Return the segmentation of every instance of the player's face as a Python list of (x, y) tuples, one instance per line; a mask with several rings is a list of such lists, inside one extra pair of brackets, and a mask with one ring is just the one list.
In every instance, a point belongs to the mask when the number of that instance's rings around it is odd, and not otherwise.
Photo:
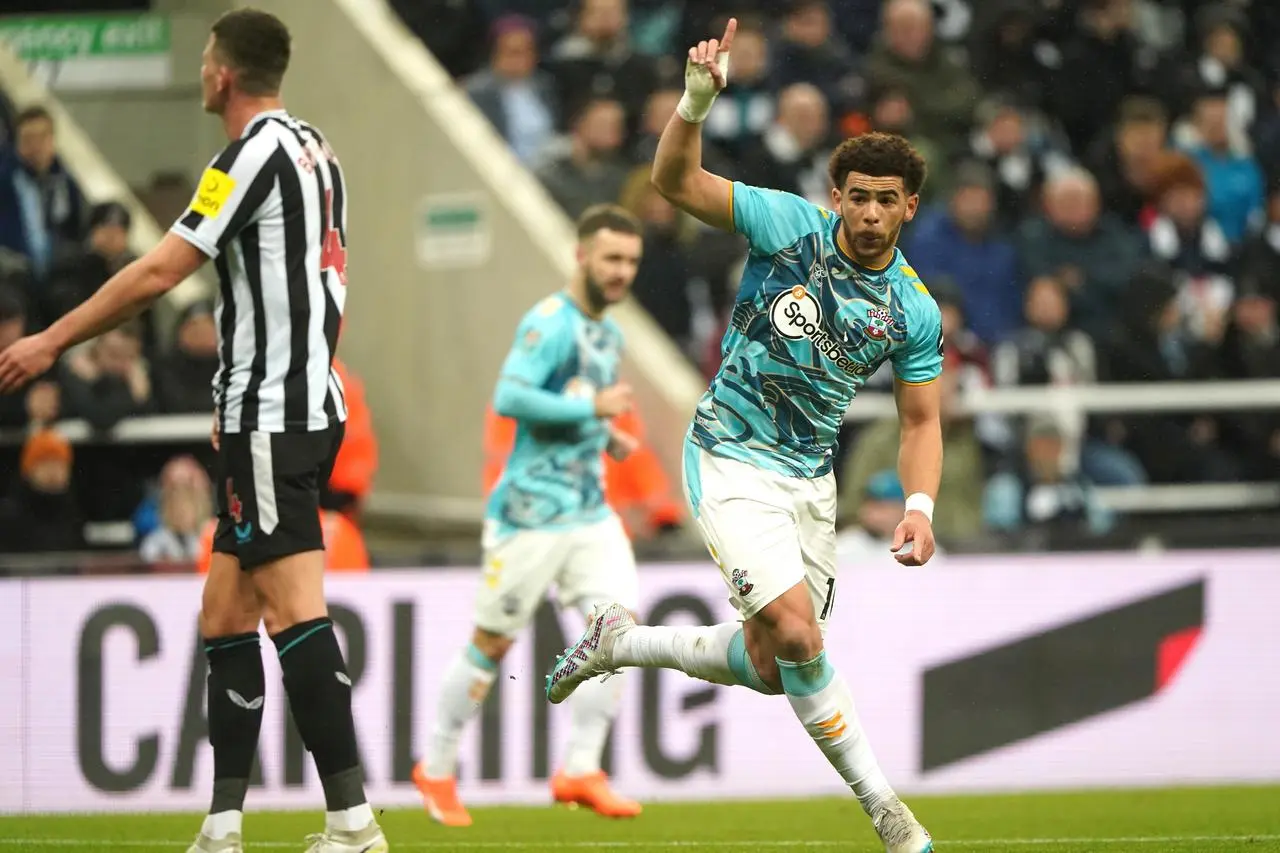
[(833, 188), (833, 201), (843, 220), (842, 227), (845, 243), (854, 260), (866, 266), (879, 267), (888, 261), (887, 255), (893, 251), (904, 223), (914, 218), (919, 200), (918, 195), (908, 195), (902, 178), (898, 176), (876, 177), (851, 172), (846, 178), (843, 191)]
[(215, 46), (215, 37), (211, 35), (202, 53), (201, 80), (203, 109), (208, 113), (219, 114), (223, 111), (231, 85), (231, 73), (229, 68), (220, 61)]
[(641, 256), (643, 242), (640, 235), (619, 232), (602, 228), (579, 247), (579, 261), (583, 270), (588, 300), (594, 308), (601, 309), (622, 301), (629, 293), (637, 272)]

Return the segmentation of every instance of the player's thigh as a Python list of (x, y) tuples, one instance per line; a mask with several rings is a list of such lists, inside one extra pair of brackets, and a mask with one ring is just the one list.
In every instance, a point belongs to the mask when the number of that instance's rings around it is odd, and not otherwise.
[(745, 621), (751, 619), (806, 579), (795, 515), (790, 508), (791, 498), (780, 478), (740, 462), (717, 457), (689, 443), (686, 447), (684, 471), (686, 489), (698, 528), (729, 589), (731, 602)]
[(486, 530), (483, 543), (484, 567), (475, 600), (475, 626), (489, 633), (509, 638), (513, 637), (528, 624), (562, 567), (564, 561), (565, 543), (562, 535), (556, 532), (536, 530), (519, 530), (500, 534), (490, 525)]
[(618, 603), (634, 611), (638, 605), (639, 593), (638, 575), (631, 543), (619, 518), (611, 513), (607, 519), (566, 532), (568, 548), (564, 564), (556, 582), (559, 604), (577, 609), (586, 615), (597, 605)]
[(834, 612), (837, 574), (835, 521), (836, 511), (836, 488), (834, 478), (829, 474), (821, 478), (797, 482), (795, 486), (797, 494), (797, 514), (801, 552), (805, 570), (805, 582), (820, 630), (825, 636), (827, 623)]
[(331, 464), (341, 440), (341, 428), (314, 432), (277, 434), (258, 432), (223, 436), (226, 451), (225, 514), (231, 542), (227, 547), (233, 547), (242, 569), (250, 573), (262, 601), (267, 630), (273, 634), (292, 625), (328, 615), (323, 588), (325, 562), (319, 503), (321, 477)]
[(234, 557), (224, 553), (214, 553), (211, 557), (209, 570), (204, 580), (199, 621), (201, 635), (206, 638), (213, 638), (229, 636), (257, 631), (262, 615), (258, 594), (251, 578), (241, 570), (238, 561)]

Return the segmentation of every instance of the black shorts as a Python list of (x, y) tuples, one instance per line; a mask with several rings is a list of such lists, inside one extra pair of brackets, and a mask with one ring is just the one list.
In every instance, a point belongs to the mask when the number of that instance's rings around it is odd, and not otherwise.
[(294, 554), (324, 549), (320, 518), (320, 489), (328, 483), (344, 433), (344, 423), (325, 430), (305, 433), (270, 433), (258, 432), (222, 434), (217, 463), (217, 524), (212, 551), (237, 557), (244, 571)]

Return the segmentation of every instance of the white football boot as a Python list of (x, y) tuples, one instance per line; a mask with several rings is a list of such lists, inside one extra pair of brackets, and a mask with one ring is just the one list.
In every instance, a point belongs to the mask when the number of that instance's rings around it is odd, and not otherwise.
[(933, 853), (933, 845), (931, 836), (920, 823), (908, 807), (897, 799), (880, 809), (873, 818), (873, 824), (880, 838), (885, 845), (886, 853)]
[(552, 704), (562, 703), (584, 682), (598, 676), (608, 677), (617, 671), (612, 661), (613, 648), (617, 638), (635, 626), (636, 622), (627, 608), (617, 603), (597, 608), (588, 621), (586, 630), (577, 644), (568, 648), (557, 659), (546, 679), (546, 696)]
[(308, 846), (305, 853), (386, 853), (390, 849), (387, 840), (378, 824), (375, 822), (361, 830), (347, 831), (328, 828), (323, 833), (307, 836)]
[(243, 853), (244, 849), (242, 843), (241, 834), (233, 833), (221, 839), (214, 839), (201, 832), (197, 837), (194, 843), (188, 848), (187, 853)]

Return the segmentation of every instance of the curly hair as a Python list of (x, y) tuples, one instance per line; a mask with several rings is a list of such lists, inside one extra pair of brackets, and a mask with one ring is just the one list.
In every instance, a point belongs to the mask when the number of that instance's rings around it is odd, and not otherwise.
[(839, 145), (831, 155), (829, 163), (829, 175), (835, 187), (843, 191), (846, 179), (851, 172), (876, 177), (901, 177), (907, 194), (914, 195), (919, 193), (925, 181), (927, 168), (924, 157), (901, 135), (882, 132), (871, 132), (847, 139)]

